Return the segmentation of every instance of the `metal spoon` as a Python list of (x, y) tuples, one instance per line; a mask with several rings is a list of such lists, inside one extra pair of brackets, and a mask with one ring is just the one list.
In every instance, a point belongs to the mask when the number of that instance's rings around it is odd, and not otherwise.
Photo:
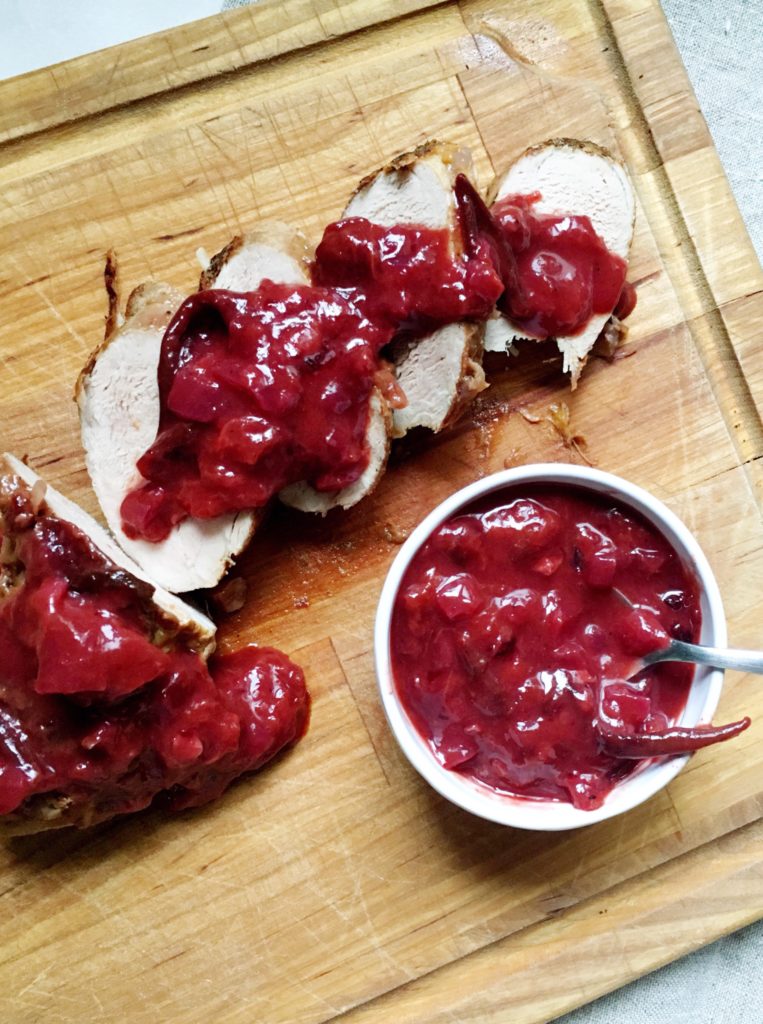
[[(659, 662), (674, 661), (702, 664), (721, 669), (734, 669), (763, 675), (763, 652), (730, 648), (719, 648), (687, 642), (671, 638), (666, 646), (648, 653), (638, 660), (636, 669), (632, 672), (631, 676), (648, 666)], [(625, 604), (634, 611), (638, 609), (624, 593), (614, 586), (612, 591)]]

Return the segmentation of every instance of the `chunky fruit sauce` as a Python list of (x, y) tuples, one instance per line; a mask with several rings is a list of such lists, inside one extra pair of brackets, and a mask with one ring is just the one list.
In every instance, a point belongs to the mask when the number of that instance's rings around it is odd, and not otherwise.
[(344, 290), (372, 321), (386, 326), (391, 337), (402, 332), (419, 334), (462, 319), (486, 320), (504, 289), (487, 250), (465, 256), (452, 254), (450, 232), (413, 225), (383, 227), (362, 218), (350, 218), (328, 226), (316, 251), (313, 275), (314, 283)]
[[(358, 479), (368, 464), (367, 429), (372, 389), (390, 377), (378, 374), (383, 347), (401, 335), (411, 338), (463, 319), (485, 320), (497, 303), (522, 329), (539, 336), (579, 332), (594, 312), (613, 309), (623, 289), (626, 263), (608, 252), (586, 217), (538, 217), (531, 209), (536, 197), (514, 197), (497, 205), (493, 216), (464, 175), (457, 176), (455, 195), (462, 251), (454, 251), (452, 232), (414, 225), (382, 227), (362, 218), (349, 218), (326, 227), (312, 269), (313, 287), (263, 282), (255, 292), (202, 291), (185, 300), (164, 334), (159, 369), (161, 412), (158, 438), (137, 464), (145, 480), (125, 497), (120, 511), (126, 536), (160, 542), (185, 517), (210, 518), (229, 512), (261, 507), (288, 484), (305, 480), (319, 491), (337, 492)], [(397, 407), (406, 401), (398, 388), (392, 395)]]
[(67, 817), (82, 825), (146, 807), (158, 796), (175, 808), (194, 806), (215, 798), (237, 777), (262, 765), (284, 747), (300, 738), (308, 725), (309, 699), (301, 670), (279, 651), (251, 646), (205, 664), (179, 636), (169, 636), (168, 625), (149, 613), (151, 589), (108, 561), (77, 528), (42, 511), (34, 515), (29, 502), (18, 494), (5, 512), (4, 595), (0, 601), (0, 741), (0, 814), (8, 813), (37, 798), (64, 798), (70, 808)]
[(492, 213), (517, 260), (516, 289), (507, 289), (499, 305), (509, 318), (529, 335), (540, 338), (576, 335), (583, 329), (594, 314), (610, 314), (617, 304), (623, 289), (627, 267), (625, 260), (610, 252), (585, 215), (541, 215), (534, 208), (541, 197), (539, 193), (504, 197), (492, 207)]
[(201, 291), (184, 301), (163, 338), (159, 372), (161, 416), (158, 438), (137, 464), (145, 482), (127, 495), (121, 508), (123, 527), (128, 537), (160, 541), (185, 517), (210, 518), (226, 512), (261, 507), (288, 484), (306, 480), (319, 491), (336, 492), (357, 480), (368, 464), (367, 430), (370, 394), (385, 378), (379, 374), (381, 349), (402, 331), (420, 331), (470, 316), (486, 318), (502, 288), (488, 260), (454, 258), (450, 251), (450, 233), (411, 226), (385, 230), (364, 220), (352, 219), (328, 227), (317, 252), (313, 272), (314, 286), (287, 286), (266, 281), (254, 292), (241, 294), (217, 290)]
[[(583, 810), (598, 807), (615, 784), (634, 769), (633, 757), (693, 748), (685, 735), (666, 745), (665, 734), (685, 706), (694, 667), (673, 663), (656, 664), (628, 682), (635, 660), (675, 638), (697, 641), (701, 622), (697, 585), (666, 540), (646, 520), (627, 507), (581, 489), (526, 487), (496, 494), (442, 524), (414, 557), (400, 586), (393, 615), (390, 646), (395, 685), (406, 712), (441, 764), (502, 793), (570, 802)], [(645, 736), (664, 741), (634, 755), (631, 748)], [(609, 754), (603, 733), (619, 741), (624, 757)], [(631, 608), (612, 588), (618, 588), (635, 607)]]
[(158, 438), (137, 464), (146, 482), (127, 495), (121, 509), (126, 535), (159, 541), (184, 517), (211, 518), (226, 512), (261, 507), (287, 484), (307, 479), (320, 491), (338, 491), (358, 478), (369, 461), (366, 440), (370, 396), (378, 366), (377, 353), (386, 336), (340, 293), (303, 286), (289, 286), (265, 281), (256, 292), (241, 294), (220, 290), (200, 291), (183, 302), (164, 335), (159, 366), (161, 414)]
[(551, 215), (538, 213), (535, 207), (542, 197), (537, 191), (528, 195), (510, 195), (498, 200), (489, 211), (468, 180), (462, 174), (455, 183), (463, 232), (472, 251), (479, 246), (488, 247), (504, 287), (496, 305), (522, 332), (540, 339), (571, 336), (581, 332), (594, 314), (614, 314), (623, 320), (635, 307), (635, 289), (626, 283), (627, 262), (608, 249), (586, 215)]

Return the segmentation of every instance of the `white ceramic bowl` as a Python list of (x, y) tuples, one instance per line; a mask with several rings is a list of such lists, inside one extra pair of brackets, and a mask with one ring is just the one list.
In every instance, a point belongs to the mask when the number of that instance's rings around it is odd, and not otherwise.
[[(517, 484), (545, 484), (576, 485), (614, 498), (643, 514), (667, 539), (699, 584), (702, 622), (700, 642), (721, 647), (727, 644), (726, 624), (719, 589), (706, 558), (692, 534), (673, 512), (642, 488), (614, 475), (583, 466), (551, 463), (526, 465), (500, 472), (469, 485), (446, 499), (423, 520), (402, 546), (389, 571), (380, 597), (375, 624), (375, 664), (382, 702), (393, 733), (413, 766), (441, 795), (465, 809), (488, 820), (524, 829), (558, 831), (591, 824), (615, 816), (640, 804), (668, 784), (689, 760), (688, 755), (650, 761), (614, 787), (600, 807), (589, 812), (557, 801), (513, 797), (499, 794), (459, 773), (442, 767), (403, 709), (393, 682), (389, 644), (392, 611), (400, 583), (414, 555), (438, 526), (478, 498)], [(698, 666), (679, 725), (689, 726), (710, 722), (718, 703), (723, 681), (723, 672)]]

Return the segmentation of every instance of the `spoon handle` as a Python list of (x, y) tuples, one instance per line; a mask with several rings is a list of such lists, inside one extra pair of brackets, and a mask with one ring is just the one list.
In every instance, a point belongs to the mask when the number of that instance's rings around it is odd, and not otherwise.
[(660, 661), (669, 661), (692, 662), (724, 669), (734, 669), (763, 675), (763, 653), (750, 650), (719, 648), (693, 644), (673, 639), (668, 646), (644, 658), (644, 663), (648, 664)]

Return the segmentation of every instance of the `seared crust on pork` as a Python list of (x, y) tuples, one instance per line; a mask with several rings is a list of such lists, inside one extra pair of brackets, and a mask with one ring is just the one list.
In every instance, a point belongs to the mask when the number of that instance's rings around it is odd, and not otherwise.
[[(497, 177), (487, 195), (491, 203), (505, 196), (541, 193), (535, 208), (541, 214), (585, 214), (610, 250), (627, 261), (632, 240), (635, 216), (635, 198), (624, 164), (605, 148), (589, 141), (557, 137), (531, 147), (522, 154), (503, 175)], [(594, 315), (584, 329), (577, 335), (556, 338), (557, 344), (563, 356), (563, 371), (571, 373), (571, 383), (574, 390), (590, 352), (612, 315), (607, 313)], [(485, 345), (487, 351), (508, 351), (513, 341), (528, 338), (505, 317), (488, 322)]]
[(282, 222), (273, 221), (262, 223), (244, 236), (237, 235), (219, 252), (212, 257), (208, 266), (201, 272), (199, 290), (215, 288), (237, 291), (253, 290), (265, 278), (284, 283), (309, 283), (308, 270), (310, 255), (307, 240), (301, 232)]
[(118, 263), (114, 251), (110, 250), (105, 254), (104, 282), (108, 299), (108, 308), (105, 323), (105, 332), (104, 337), (109, 337), (120, 324), (120, 305)]
[(87, 804), (77, 804), (65, 794), (52, 792), (41, 794), (36, 794), (26, 800), (14, 811), (0, 817), (0, 837), (7, 838), (35, 834), (42, 832), (71, 826), (85, 828), (99, 820), (94, 808)]

